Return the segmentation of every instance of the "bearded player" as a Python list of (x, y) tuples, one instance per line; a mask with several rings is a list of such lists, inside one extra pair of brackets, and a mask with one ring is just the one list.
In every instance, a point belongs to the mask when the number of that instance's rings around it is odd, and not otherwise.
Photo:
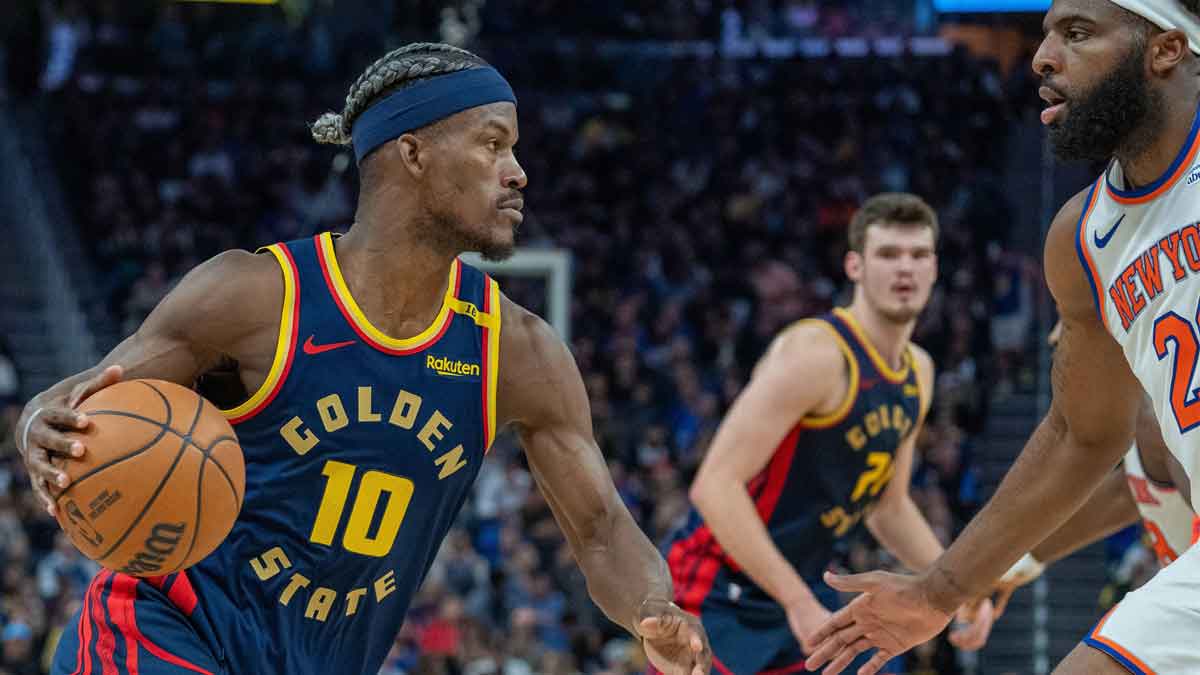
[[(689, 492), (695, 507), (687, 523), (668, 543), (668, 561), (675, 581), (676, 603), (700, 616), (713, 641), (714, 667), (724, 673), (790, 672), (804, 661), (800, 643), (831, 615), (811, 590), (831, 560), (835, 543), (864, 523), (881, 544), (911, 570), (922, 570), (941, 554), (942, 547), (908, 493), (915, 441), (931, 403), (934, 377), (932, 358), (909, 340), (937, 276), (937, 217), (924, 200), (909, 194), (881, 194), (866, 201), (850, 223), (845, 270), (855, 289), (851, 305), (793, 325), (776, 338), (718, 431)], [(991, 605), (985, 602), (974, 625), (951, 638), (963, 647), (979, 648), (990, 629)]]
[[(1198, 300), (1200, 296), (1200, 195), (1194, 178), (1200, 141), (1199, 14), (1195, 0), (1056, 0), (1042, 22), (1046, 34), (1032, 65), (1042, 79), (1041, 95), (1048, 105), (1041, 115), (1057, 155), (1065, 159), (1110, 160), (1102, 176), (1066, 204), (1051, 224), (1045, 247), (1045, 274), (1064, 325), (1052, 372), (1053, 399), (1050, 409), (990, 502), (932, 568), (915, 577), (877, 572), (828, 580), (841, 590), (864, 592), (812, 636), (809, 667), (837, 673), (862, 651), (879, 648), (860, 675), (876, 673), (886, 660), (937, 633), (961, 603), (989, 592), (997, 578), (1075, 512), (1133, 443), (1144, 391), (1166, 444), (1187, 473), (1194, 505), (1200, 456), (1200, 413), (1196, 377), (1200, 343)], [(1200, 672), (1200, 651), (1194, 642), (1200, 628), (1200, 548), (1193, 547), (1137, 591), (1132, 592), (1057, 666), (1057, 675)]]

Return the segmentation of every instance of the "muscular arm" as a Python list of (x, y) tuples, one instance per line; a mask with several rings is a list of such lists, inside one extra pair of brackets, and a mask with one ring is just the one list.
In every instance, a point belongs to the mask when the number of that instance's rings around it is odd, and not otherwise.
[(602, 455), (593, 438), (589, 403), (577, 365), (564, 344), (542, 320), (505, 299), (502, 304), (501, 357), (497, 403), (500, 423), (513, 423), (520, 437), (534, 477), (585, 576), (591, 597), (610, 619), (636, 635), (643, 603), (650, 601), (670, 602), (672, 595), (671, 579), (664, 560), (641, 530), (618, 495)]
[(1084, 505), (1067, 521), (1030, 552), (1035, 559), (1048, 565), (1138, 521), (1139, 513), (1127, 483), (1123, 470), (1118, 468), (1109, 472)]
[(925, 518), (911, 498), (910, 491), (911, 476), (916, 443), (932, 402), (932, 388), (935, 380), (933, 361), (925, 351), (914, 346), (913, 350), (921, 386), (921, 418), (913, 431), (897, 450), (893, 477), (866, 522), (868, 528), (879, 543), (911, 570), (918, 572), (927, 568), (943, 551), (943, 547), (936, 537)]
[[(191, 386), (199, 375), (228, 359), (242, 359), (243, 379), (257, 377), (260, 382), (272, 357), (281, 304), (283, 281), (277, 264), (268, 256), (258, 256), (242, 251), (228, 251), (196, 267), (164, 298), (134, 334), (122, 341), (96, 366), (65, 379), (32, 398), (23, 411), (18, 428), (23, 430), (30, 415), (41, 408), (42, 412), (30, 426), (29, 448), (20, 448), (33, 475), (65, 485), (66, 474), (48, 464), (48, 453), (71, 456), (71, 440), (56, 430), (76, 427), (77, 416), (70, 410), (85, 396), (120, 377), (131, 378), (153, 377)], [(50, 510), (54, 506), (36, 479), (35, 486)], [(107, 371), (113, 366), (120, 366), (121, 371)]]
[(804, 415), (836, 408), (846, 391), (845, 358), (827, 330), (817, 324), (801, 324), (780, 335), (756, 368), (750, 381), (721, 424), (691, 488), (689, 495), (719, 544), (756, 583), (785, 608), (792, 609), (818, 605), (817, 599), (772, 541), (747, 487), (747, 483), (764, 470), (781, 441)]
[(994, 582), (1026, 551), (1038, 544), (1076, 511), (1132, 443), (1141, 389), (1118, 346), (1098, 319), (1088, 280), (1075, 253), (1074, 236), (1084, 197), (1081, 193), (1057, 215), (1047, 239), (1045, 261), (1047, 280), (1058, 304), (1063, 323), (1062, 337), (1056, 352), (1052, 376), (1053, 399), (1051, 407), (989, 503), (929, 571), (923, 584), (933, 605), (949, 614), (965, 600), (986, 594)]

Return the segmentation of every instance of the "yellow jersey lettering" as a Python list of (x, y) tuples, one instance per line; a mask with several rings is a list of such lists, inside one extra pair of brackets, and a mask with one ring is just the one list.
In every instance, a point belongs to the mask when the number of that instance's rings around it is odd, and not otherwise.
[(433, 438), (435, 438), (440, 441), (444, 438), (444, 431), (449, 430), (453, 425), (439, 410), (435, 410), (417, 436), (427, 449), (432, 452), (435, 444)]
[(385, 574), (376, 580), (373, 585), (377, 602), (381, 601), (396, 590), (394, 570), (390, 570)]
[(434, 464), (441, 467), (438, 476), (438, 480), (443, 480), (456, 472), (467, 464), (466, 460), (462, 459), (463, 447), (461, 444), (435, 459)]
[(855, 502), (862, 498), (869, 489), (872, 496), (876, 495), (887, 481), (890, 476), (891, 454), (884, 452), (872, 452), (867, 454), (867, 463), (868, 467), (860, 476), (851, 495), (850, 501)]
[[(382, 558), (391, 550), (414, 492), (414, 483), (409, 479), (378, 471), (370, 471), (363, 474), (342, 542), (347, 551)], [(368, 534), (376, 513), (378, 505), (384, 494), (388, 495), (384, 512), (374, 537)]]
[(347, 593), (346, 599), (347, 605), (345, 616), (351, 616), (356, 613), (358, 607), (358, 603), (362, 596), (366, 594), (367, 590), (366, 588), (355, 588)]
[(867, 433), (870, 437), (876, 436), (881, 432), (881, 427), (878, 414), (875, 410), (867, 413), (864, 419), (864, 423), (866, 427)]
[(372, 387), (368, 386), (361, 386), (357, 388), (358, 394), (358, 414), (357, 418), (359, 422), (378, 422), (383, 418), (380, 414), (372, 410)]
[(314, 591), (307, 604), (304, 614), (305, 618), (314, 619), (321, 622), (325, 622), (337, 596), (337, 592), (331, 589), (323, 587), (318, 587)]
[(880, 406), (879, 410), (879, 414), (882, 429), (888, 429), (892, 428), (892, 421), (888, 413), (889, 412), (886, 404)]
[(326, 545), (332, 544), (356, 470), (355, 465), (329, 460), (323, 467), (322, 474), (328, 478), (326, 485), (310, 535), (310, 542)]
[(304, 588), (310, 585), (311, 580), (299, 573), (294, 573), (290, 579), (288, 584), (282, 592), (280, 596), (280, 605), (287, 606), (293, 596), (299, 588)]
[(403, 429), (412, 429), (421, 406), (422, 397), (401, 389), (397, 397), (388, 421), (391, 424)]
[(345, 408), (339, 395), (335, 393), (324, 397), (317, 401), (317, 408), (326, 432), (332, 432), (343, 428), (349, 424), (349, 420)]
[(318, 444), (319, 440), (309, 429), (301, 429), (303, 422), (300, 417), (295, 416), (285, 424), (280, 430), (280, 434), (293, 450), (299, 455), (303, 456)]
[(249, 563), (256, 575), (262, 582), (270, 579), (277, 575), (282, 569), (289, 569), (292, 565), (288, 557), (281, 547), (274, 547), (260, 556), (261, 560), (258, 558), (252, 558)]
[(867, 443), (868, 439), (861, 426), (856, 425), (849, 430), (845, 436), (847, 442), (855, 452), (863, 449)]

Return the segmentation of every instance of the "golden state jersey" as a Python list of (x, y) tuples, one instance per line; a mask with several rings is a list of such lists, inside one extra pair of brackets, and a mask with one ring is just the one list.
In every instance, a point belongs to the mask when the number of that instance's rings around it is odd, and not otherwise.
[(1176, 488), (1156, 482), (1145, 473), (1138, 448), (1135, 444), (1124, 457), (1123, 467), (1126, 479), (1140, 514), (1153, 550), (1160, 564), (1166, 566), (1175, 560), (1195, 542), (1200, 530), (1200, 521)]
[[(766, 468), (746, 486), (775, 545), (808, 584), (816, 583), (833, 557), (835, 541), (851, 533), (861, 523), (893, 476), (895, 451), (915, 430), (921, 411), (921, 392), (912, 349), (905, 349), (901, 370), (891, 369), (848, 312), (838, 309), (808, 321), (823, 327), (838, 342), (845, 359), (849, 386), (844, 400), (831, 415), (802, 417), (779, 444)], [(676, 602), (689, 611), (698, 611), (707, 602), (730, 603), (745, 611), (781, 612), (725, 552), (693, 506), (685, 525), (668, 539), (665, 554), (675, 582)]]
[(1200, 431), (1200, 385), (1196, 374), (1200, 351), (1200, 166), (1198, 159), (1200, 116), (1198, 112), (1187, 141), (1165, 173), (1150, 185), (1136, 190), (1126, 190), (1120, 164), (1114, 160), (1089, 190), (1076, 232), (1076, 249), (1092, 287), (1100, 319), (1119, 344), (1132, 370), (1152, 400), (1164, 440), (1192, 480), (1193, 504), (1197, 502)]
[(264, 384), (244, 404), (226, 412), (237, 430), (247, 464), (244, 508), (232, 531), (215, 553), (184, 573), (152, 579), (188, 617), (218, 658), (242, 673), (321, 675), (376, 673), (385, 658), (413, 596), (466, 497), (495, 434), (495, 400), (500, 322), (499, 286), (481, 272), (457, 260), (452, 264), (442, 307), (433, 323), (416, 337), (395, 340), (373, 327), (353, 300), (339, 268), (330, 233), (267, 248), (283, 269), (285, 291), (276, 357)]

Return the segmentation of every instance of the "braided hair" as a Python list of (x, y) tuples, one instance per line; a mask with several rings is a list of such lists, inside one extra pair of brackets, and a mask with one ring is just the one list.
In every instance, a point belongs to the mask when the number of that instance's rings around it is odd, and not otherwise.
[(351, 144), (351, 130), (356, 119), (378, 99), (415, 82), (431, 77), (486, 66), (486, 61), (469, 51), (443, 43), (412, 43), (388, 53), (373, 63), (361, 74), (350, 88), (345, 100), (345, 107), (341, 113), (325, 113), (312, 125), (312, 137), (320, 144), (347, 145)]

